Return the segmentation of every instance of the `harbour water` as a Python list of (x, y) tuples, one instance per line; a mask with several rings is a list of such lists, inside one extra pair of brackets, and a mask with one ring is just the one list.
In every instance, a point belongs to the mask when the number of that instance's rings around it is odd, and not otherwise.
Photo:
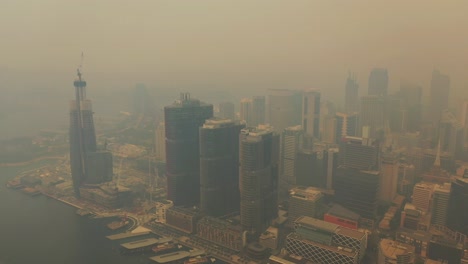
[(50, 198), (43, 196), (32, 197), (16, 190), (6, 188), (5, 183), (19, 172), (41, 166), (48, 161), (42, 161), (23, 167), (0, 167), (0, 264), (17, 264), (36, 263), (59, 264), (99, 264), (103, 263), (124, 264), (148, 263), (148, 255), (129, 256), (120, 254), (118, 250), (118, 242), (108, 240), (105, 236), (115, 233), (105, 228), (110, 219), (93, 219), (77, 215), (75, 208)]

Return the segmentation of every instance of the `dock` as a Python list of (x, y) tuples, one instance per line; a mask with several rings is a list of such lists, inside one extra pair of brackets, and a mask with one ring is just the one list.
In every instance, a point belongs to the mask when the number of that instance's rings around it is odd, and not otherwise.
[(174, 252), (160, 255), (153, 257), (150, 258), (150, 260), (158, 263), (166, 263), (183, 259), (189, 257), (190, 257), (190, 253), (187, 251), (176, 251), (178, 252)]
[(121, 233), (107, 236), (105, 237), (111, 240), (118, 240), (128, 238), (141, 236), (146, 235), (147, 235), (151, 232), (147, 231), (149, 232), (141, 232), (133, 233), (129, 232)]
[(192, 249), (194, 250), (189, 250), (190, 257), (196, 257), (202, 255), (206, 254), (205, 253), (205, 251), (200, 249)]

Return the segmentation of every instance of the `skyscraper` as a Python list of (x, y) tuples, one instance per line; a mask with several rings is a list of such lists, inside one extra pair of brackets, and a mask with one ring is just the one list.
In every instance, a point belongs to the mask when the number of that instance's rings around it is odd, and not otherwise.
[(457, 178), (452, 181), (450, 197), (449, 208), (448, 213), (447, 226), (454, 231), (457, 231), (465, 235), (468, 235), (468, 178)]
[(374, 170), (378, 169), (378, 158), (379, 148), (375, 141), (363, 138), (353, 137), (348, 136), (344, 137), (340, 144), (339, 157), (339, 165), (343, 167), (356, 169), (361, 170)]
[(377, 204), (380, 187), (380, 171), (366, 171), (349, 168), (339, 167), (335, 176), (333, 183), (335, 191), (335, 201), (354, 212), (359, 214), (362, 217), (370, 220), (374, 220), (377, 212)]
[(271, 222), (277, 215), (277, 195), (279, 148), (279, 135), (275, 133), (271, 127), (265, 126), (260, 126), (256, 128), (247, 128), (242, 130), (240, 134), (240, 170), (239, 177), (240, 182), (241, 208), (240, 212), (241, 220), (242, 229), (253, 234), (259, 234), (265, 230)]
[(254, 96), (252, 99), (252, 105), (251, 126), (257, 126), (265, 123), (265, 118), (266, 106), (265, 97), (263, 96)]
[(213, 117), (213, 106), (199, 101), (195, 99), (191, 99), (188, 93), (183, 93), (180, 98), (171, 105), (164, 108), (165, 120), (166, 150), (166, 159), (167, 193), (168, 199), (173, 201), (175, 206), (184, 205), (195, 205), (199, 203), (200, 181), (199, 136), (199, 129), (207, 119)]
[(78, 69), (78, 79), (74, 81), (75, 93), (75, 100), (70, 102), (70, 125), (69, 132), (70, 154), (70, 164), (74, 190), (77, 197), (81, 196), (79, 188), (85, 184), (88, 178), (88, 153), (95, 152), (97, 148), (96, 139), (93, 116), (92, 105), (90, 100), (86, 99), (86, 81), (83, 80), (80, 72)]
[(388, 91), (388, 73), (387, 69), (381, 68), (374, 68), (371, 72), (369, 77), (368, 90), (368, 95), (385, 96), (387, 95)]
[(302, 124), (304, 131), (305, 136), (308, 138), (320, 138), (320, 110), (321, 106), (320, 101), (321, 95), (319, 91), (311, 90), (307, 90), (303, 92), (302, 103)]
[(339, 144), (344, 137), (347, 136), (357, 136), (358, 134), (358, 117), (357, 113), (353, 113), (349, 114), (337, 112), (335, 116), (336, 121), (335, 142), (337, 144)]
[(303, 124), (301, 120), (302, 114), (302, 96), (301, 92), (284, 89), (269, 89), (268, 102), (268, 114), (269, 124), (271, 124), (276, 132), (280, 133), (287, 127)]
[(247, 126), (251, 126), (252, 120), (252, 99), (248, 98), (242, 98), (240, 102), (240, 119), (241, 121), (246, 123)]
[(446, 226), (447, 223), (448, 211), (450, 197), (451, 183), (446, 183), (444, 184), (435, 186), (433, 195), (432, 204), (431, 225), (437, 225)]
[(165, 132), (165, 124), (164, 122), (160, 122), (157, 127), (156, 129), (155, 148), (156, 159), (165, 162), (166, 160), (166, 151)]
[(359, 111), (359, 86), (354, 76), (350, 74), (347, 79), (346, 81), (345, 92), (345, 112), (349, 114), (355, 113)]
[(233, 103), (231, 102), (223, 102), (219, 104), (219, 117), (225, 119), (235, 120), (235, 107)]
[(411, 132), (415, 132), (420, 130), (420, 126), (422, 119), (422, 90), (421, 86), (413, 84), (407, 83), (402, 83), (400, 87), (399, 96), (401, 98), (403, 106), (406, 111), (406, 115), (405, 126), (407, 130)]
[(396, 153), (390, 152), (383, 152), (381, 160), (381, 179), (380, 186), (379, 199), (390, 203), (392, 202), (397, 193), (398, 183), (398, 171), (399, 173), (398, 161)]
[(412, 202), (415, 207), (425, 212), (429, 211), (433, 193), (434, 189), (434, 184), (426, 182), (419, 182), (414, 186), (413, 191)]
[(217, 119), (213, 118), (205, 121), (204, 125), (199, 129), (200, 137), (200, 206), (203, 213), (212, 216), (221, 216), (238, 211), (240, 202), (239, 185), (239, 134), (244, 125), (229, 119)]
[(321, 218), (323, 213), (321, 208), (323, 201), (323, 194), (318, 190), (313, 188), (295, 187), (290, 190), (289, 197), (288, 223), (288, 226), (292, 227), (297, 219), (302, 216), (308, 216), (314, 218)]
[(367, 136), (363, 135), (363, 137), (377, 138), (379, 131), (383, 131), (385, 122), (385, 102), (384, 98), (379, 96), (372, 95), (370, 96), (365, 96), (361, 98), (361, 106), (360, 117), (359, 122), (360, 120), (360, 125), (358, 130), (358, 134), (362, 134), (362, 128), (365, 126), (369, 127), (369, 135)]
[(437, 125), (441, 118), (442, 111), (448, 108), (449, 102), (450, 80), (449, 76), (441, 73), (437, 70), (434, 70), (432, 74), (431, 84), (430, 89), (431, 93), (430, 95), (431, 115), (433, 123)]
[(300, 149), (302, 145), (303, 137), (303, 131), (301, 126), (292, 126), (294, 127), (289, 127), (284, 130), (282, 136), (281, 171), (282, 182), (286, 184), (285, 188), (289, 189), (288, 186), (296, 184), (295, 173), (296, 154)]

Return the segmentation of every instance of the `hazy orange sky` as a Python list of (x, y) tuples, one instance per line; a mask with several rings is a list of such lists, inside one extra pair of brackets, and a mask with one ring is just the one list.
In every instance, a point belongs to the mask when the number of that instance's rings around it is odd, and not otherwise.
[(376, 66), (389, 68), (391, 90), (397, 89), (401, 79), (409, 79), (427, 88), (432, 70), (436, 68), (451, 76), (453, 89), (463, 96), (468, 88), (467, 68), (468, 62), (468, 0), (396, 0), (390, 1), (368, 0), (171, 0), (99, 0), (66, 1), (62, 0), (3, 0), (0, 10), (1, 57), (0, 68), (24, 71), (65, 72), (73, 76), (83, 50), (85, 54), (85, 66), (88, 76), (94, 73), (115, 74), (134, 82), (157, 82), (158, 77), (167, 75), (200, 84), (214, 78), (220, 89), (238, 79), (244, 80), (239, 85), (253, 86), (268, 78), (288, 88), (298, 89), (307, 87), (338, 91), (343, 87), (348, 70), (356, 72), (361, 88), (361, 95), (367, 92), (367, 80), (370, 69)]

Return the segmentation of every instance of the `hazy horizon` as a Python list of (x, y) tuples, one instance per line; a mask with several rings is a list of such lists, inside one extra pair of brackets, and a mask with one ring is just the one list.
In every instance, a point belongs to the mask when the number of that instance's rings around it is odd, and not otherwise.
[(80, 61), (80, 54), (84, 52), (83, 72), (89, 87), (89, 95), (97, 108), (98, 94), (104, 100), (111, 100), (113, 92), (129, 90), (137, 83), (144, 83), (155, 92), (174, 90), (174, 99), (183, 90), (204, 101), (212, 100), (202, 97), (209, 91), (222, 91), (235, 102), (239, 97), (265, 93), (268, 88), (306, 89), (312, 88), (321, 90), (324, 99), (331, 99), (339, 105), (343, 103), (345, 81), (349, 71), (356, 74), (360, 87), (360, 96), (367, 94), (368, 75), (373, 67), (383, 67), (389, 70), (389, 92), (397, 91), (402, 81), (417, 83), (423, 87), (425, 97), (429, 96), (429, 86), (432, 70), (437, 69), (451, 77), (451, 100), (455, 103), (468, 96), (468, 81), (465, 64), (468, 60), (468, 18), (465, 14), (468, 4), (464, 1), (366, 1), (254, 0), (219, 1), (213, 0), (183, 1), (90, 1), (18, 1), (6, 0), (0, 9), (2, 41), (0, 47), (3, 52), (0, 64), (0, 85), (4, 91), (2, 103), (12, 104), (30, 96), (29, 90), (35, 90), (48, 100), (60, 100), (54, 110), (66, 113), (68, 101), (73, 97), (72, 81)]

